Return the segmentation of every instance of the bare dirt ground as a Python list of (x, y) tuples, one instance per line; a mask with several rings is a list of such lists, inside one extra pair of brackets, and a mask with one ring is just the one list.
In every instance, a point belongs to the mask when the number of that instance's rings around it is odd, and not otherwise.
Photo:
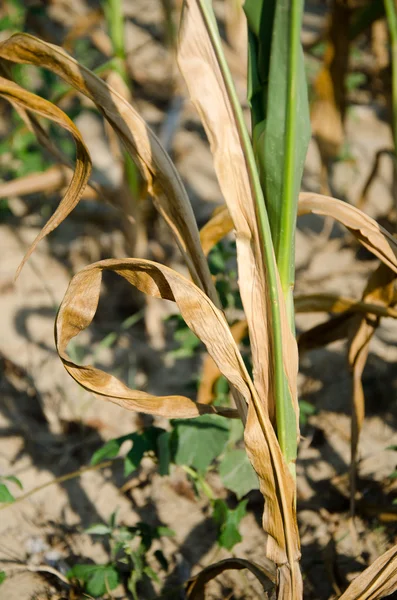
[[(15, 215), (0, 223), (1, 254), (0, 263), (0, 473), (16, 475), (26, 491), (88, 464), (93, 453), (106, 440), (136, 430), (142, 417), (92, 397), (70, 379), (56, 355), (53, 336), (54, 316), (73, 273), (93, 260), (129, 254), (117, 220), (99, 226), (78, 212), (41, 244), (15, 284), (14, 275), (23, 253), (45, 222), (40, 210), (29, 214), (29, 199), (10, 202)], [(389, 477), (396, 467), (396, 453), (386, 449), (396, 443), (397, 369), (397, 322), (384, 318), (371, 344), (370, 355), (364, 375), (367, 415), (360, 443), (359, 484), (362, 499), (354, 525), (349, 518), (348, 474), (350, 455), (350, 422), (351, 384), (342, 341), (301, 356), (300, 397), (316, 406), (303, 429), (298, 464), (298, 508), (302, 545), (302, 562), (306, 600), (324, 600), (336, 596), (357, 574), (397, 540), (396, 507), (391, 505), (396, 489)], [(170, 566), (160, 586), (140, 590), (141, 598), (183, 598), (182, 590), (171, 592), (199, 569), (230, 554), (216, 550), (216, 534), (205, 502), (197, 499), (183, 471), (176, 468), (169, 477), (159, 477), (151, 460), (145, 459), (140, 469), (131, 476), (127, 487), (120, 464), (47, 487), (25, 500), (0, 511), (0, 567), (10, 575), (0, 588), (0, 597), (9, 600), (72, 598), (68, 586), (50, 571), (52, 567), (63, 575), (77, 560), (107, 561), (108, 548), (82, 532), (90, 524), (106, 521), (117, 507), (119, 521), (130, 526), (142, 520), (154, 525), (167, 525), (175, 531), (176, 537), (160, 541)], [(147, 305), (116, 279), (107, 279), (97, 318), (80, 342), (85, 360), (95, 360), (105, 368), (123, 375), (129, 384), (156, 393), (187, 393), (198, 360), (171, 361), (167, 352), (173, 342), (163, 330), (162, 319), (170, 310), (159, 303)], [(358, 299), (376, 262), (359, 250), (347, 233), (335, 225), (328, 240), (320, 235), (324, 223), (315, 218), (299, 220), (297, 238), (297, 292), (338, 292)], [(157, 40), (159, 9), (154, 1), (129, 3), (128, 37), (131, 53), (131, 69), (138, 81), (136, 104), (151, 126), (159, 133), (171, 107), (168, 82), (171, 57)], [(170, 148), (189, 192), (200, 226), (222, 201), (203, 130), (190, 103), (182, 101)], [(336, 163), (331, 183), (336, 196), (355, 203), (378, 149), (392, 146), (391, 133), (376, 105), (352, 105), (348, 115), (346, 138), (353, 161)], [(81, 113), (77, 123), (89, 145), (96, 168), (110, 178), (118, 179), (100, 119), (88, 110)], [(261, 561), (263, 538), (260, 523), (262, 506), (259, 494), (251, 492), (247, 515), (242, 524), (243, 541), (232, 550), (235, 556)], [(393, 203), (392, 159), (385, 158), (364, 210), (376, 219), (386, 217)], [(208, 598), (257, 598), (260, 594), (252, 577), (224, 575), (208, 587)], [(304, 189), (319, 191), (320, 161), (315, 143), (311, 143), (304, 178)], [(165, 228), (157, 226), (157, 242), (166, 244), (168, 265), (185, 270)], [(326, 315), (297, 315), (298, 332), (326, 319)], [(129, 332), (121, 331), (120, 321), (142, 309), (147, 312)], [(97, 345), (109, 332), (121, 333), (110, 351)], [(216, 478), (212, 482), (219, 495), (225, 494)], [(239, 91), (243, 95), (243, 82), (238, 79)], [(113, 597), (125, 597), (119, 589)]]

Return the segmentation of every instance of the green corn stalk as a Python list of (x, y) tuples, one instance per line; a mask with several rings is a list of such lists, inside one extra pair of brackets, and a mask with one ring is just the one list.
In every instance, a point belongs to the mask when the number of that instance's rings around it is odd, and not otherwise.
[(385, 10), (387, 18), (389, 32), (391, 40), (391, 51), (392, 73), (392, 109), (393, 113), (392, 118), (393, 137), (395, 158), (395, 168), (396, 170), (397, 156), (397, 8), (395, 0), (384, 0)]
[(287, 306), (291, 328), (294, 329), (293, 289), (295, 266), (294, 247), (298, 197), (307, 149), (310, 138), (310, 122), (303, 54), (300, 39), (303, 5), (303, 0), (247, 0), (244, 7), (247, 16), (249, 40), (249, 84), (248, 95), (251, 106), (252, 118), (253, 143), (271, 228), (274, 248), (282, 287)]
[[(295, 271), (295, 234), (298, 197), (306, 154), (311, 132), (303, 54), (300, 39), (303, 4), (302, 0), (247, 0), (244, 6), (248, 25), (249, 57), (248, 80), (248, 97), (251, 108), (253, 146), (266, 208), (277, 265), (291, 328), (294, 332), (294, 317), (293, 294)], [(292, 403), (283, 373), (279, 380), (279, 392), (276, 396), (276, 411), (277, 433), (281, 449), (289, 465), (297, 455), (296, 422)]]
[[(279, 295), (277, 281), (277, 268), (274, 261), (271, 226), (267, 207), (264, 200), (264, 196), (251, 141), (248, 133), (229, 69), (221, 45), (214, 14), (209, 0), (204, 0), (201, 5), (204, 17), (207, 22), (210, 34), (233, 107), (234, 113), (238, 124), (241, 142), (247, 162), (247, 166), (256, 203), (256, 210), (259, 230), (263, 247), (263, 254), (268, 274), (270, 302), (272, 314), (274, 355), (273, 360), (277, 427), (277, 434), (280, 447), (291, 472), (295, 477), (295, 464), (297, 453), (297, 442), (296, 417), (289, 391), (283, 365), (283, 356), (282, 352), (283, 344), (281, 328)], [(253, 6), (257, 7), (256, 0), (253, 0)]]
[[(113, 48), (114, 57), (115, 59), (112, 64), (128, 87), (131, 88), (131, 83), (129, 79), (126, 64), (126, 54), (124, 32), (124, 19), (122, 9), (122, 0), (108, 0), (105, 9), (105, 13), (109, 28), (109, 32)], [(134, 198), (137, 198), (139, 194), (139, 173), (134, 163), (128, 153), (124, 151), (123, 155), (125, 167), (125, 173), (129, 187)]]

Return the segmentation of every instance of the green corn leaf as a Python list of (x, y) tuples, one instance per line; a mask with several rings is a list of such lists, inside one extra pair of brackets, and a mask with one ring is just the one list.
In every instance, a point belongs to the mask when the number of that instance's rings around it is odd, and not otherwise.
[(249, 32), (249, 100), (252, 108), (253, 142), (271, 227), (273, 242), (283, 290), (290, 313), (291, 326), (293, 321), (292, 288), (294, 281), (294, 244), (298, 197), (307, 149), (310, 138), (310, 125), (307, 90), (300, 36), (303, 2), (299, 0), (247, 0), (244, 7), (247, 17)]

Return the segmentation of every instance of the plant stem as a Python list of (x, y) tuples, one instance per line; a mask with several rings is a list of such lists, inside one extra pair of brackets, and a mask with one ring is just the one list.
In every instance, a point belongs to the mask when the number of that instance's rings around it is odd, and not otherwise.
[(80, 476), (85, 473), (90, 471), (94, 471), (105, 468), (112, 465), (117, 458), (105, 461), (96, 465), (92, 465), (84, 467), (72, 472), (51, 480), (32, 489), (18, 497), (14, 501), (6, 503), (0, 505), (0, 511), (16, 504), (28, 498), (34, 494), (52, 485), (62, 483), (64, 482)]
[(298, 143), (297, 127), (298, 113), (297, 109), (299, 76), (299, 63), (301, 48), (300, 36), (303, 7), (302, 0), (292, 0), (289, 4), (290, 15), (288, 47), (289, 51), (289, 69), (285, 131), (285, 156), (282, 201), (280, 207), (281, 216), (280, 220), (282, 225), (280, 229), (276, 251), (277, 261), (281, 284), (286, 303), (288, 316), (292, 331), (295, 331), (293, 295), (295, 264), (295, 235), (297, 208), (297, 192), (295, 185), (296, 144)]
[[(109, 24), (109, 31), (115, 57), (113, 65), (129, 89), (131, 89), (131, 82), (129, 79), (126, 64), (126, 56), (124, 28), (124, 20), (122, 8), (122, 0), (108, 0), (106, 13)], [(132, 196), (136, 199), (139, 194), (139, 176), (137, 168), (135, 164), (128, 153), (124, 149), (123, 153), (125, 174)]]
[(392, 109), (393, 113), (392, 117), (393, 121), (392, 127), (393, 131), (395, 166), (395, 173), (397, 170), (397, 8), (395, 0), (384, 0), (386, 14), (391, 41), (392, 80)]
[[(223, 53), (222, 47), (216, 31), (216, 23), (207, 10), (204, 3), (200, 1), (200, 6), (207, 24), (212, 43), (218, 59), (232, 106), (238, 129), (241, 142), (246, 160), (248, 173), (255, 202), (259, 233), (261, 241), (263, 256), (266, 267), (267, 279), (269, 291), (272, 322), (273, 362), (275, 398), (277, 425), (277, 435), (281, 450), (291, 471), (294, 472), (294, 461), (297, 451), (296, 420), (291, 400), (287, 390), (283, 361), (283, 347), (281, 327), (280, 306), (278, 287), (278, 276), (269, 221), (251, 142), (234, 86), (233, 80)], [(295, 427), (290, 427), (295, 421)]]
[(121, 0), (108, 0), (108, 12), (107, 16), (109, 21), (109, 31), (115, 56), (120, 59), (120, 61), (124, 62), (126, 57), (124, 38), (124, 20), (122, 10), (122, 4)]

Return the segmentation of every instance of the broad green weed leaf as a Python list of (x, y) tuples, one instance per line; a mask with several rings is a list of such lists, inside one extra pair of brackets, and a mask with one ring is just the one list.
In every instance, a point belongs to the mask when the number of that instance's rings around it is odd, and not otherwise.
[(20, 480), (16, 477), (12, 475), (8, 476), (0, 477), (4, 480), (11, 482), (15, 484), (21, 489), (23, 489), (23, 486)]
[(91, 459), (91, 464), (95, 465), (106, 459), (115, 458), (118, 454), (122, 445), (128, 438), (128, 436), (121, 436), (123, 437), (113, 439), (108, 442), (101, 448), (94, 453)]
[(114, 566), (110, 565), (94, 565), (84, 564), (82, 565), (75, 565), (67, 574), (68, 578), (75, 578), (80, 580), (84, 585), (88, 593), (94, 597), (103, 596), (108, 590), (112, 590), (116, 588), (119, 582), (119, 576)]
[(130, 435), (129, 438), (133, 443), (131, 450), (128, 453), (125, 459), (124, 470), (126, 476), (137, 469), (145, 453), (152, 452), (157, 455), (158, 451), (158, 446), (157, 441), (160, 436), (165, 433), (164, 429), (155, 427), (149, 427), (141, 432), (137, 432)]
[(0, 484), (0, 503), (5, 503), (14, 502), (15, 498), (8, 489), (8, 488), (5, 484), (1, 483)]
[(5, 572), (4, 571), (0, 571), (0, 585), (5, 581), (6, 577), (7, 577)]
[(238, 499), (240, 499), (250, 491), (259, 487), (258, 478), (249, 461), (246, 453), (244, 450), (236, 449), (228, 451), (224, 456), (220, 464), (219, 469), (220, 476), (225, 487), (235, 493)]
[(173, 456), (173, 461), (177, 464), (192, 467), (201, 473), (205, 472), (213, 460), (220, 455), (228, 440), (229, 434), (229, 425), (227, 421), (217, 416), (204, 415), (192, 421), (182, 420), (175, 420), (171, 422), (174, 428), (172, 435), (171, 449)]
[(156, 558), (161, 568), (165, 571), (169, 570), (168, 569), (168, 566), (169, 564), (164, 554), (161, 550), (157, 550), (153, 553)]
[(146, 451), (152, 449), (148, 443), (142, 435), (138, 434), (132, 434), (131, 439), (134, 442), (131, 449), (126, 456), (124, 462), (124, 475), (127, 476), (129, 475), (138, 468), (143, 457)]
[(220, 546), (230, 550), (239, 542), (243, 539), (242, 538), (238, 528), (242, 519), (246, 513), (246, 507), (247, 501), (241, 501), (235, 509), (230, 509), (223, 500), (215, 500), (214, 505), (213, 519), (217, 524), (219, 528), (218, 542)]
[(84, 534), (85, 533), (92, 535), (107, 535), (111, 533), (111, 528), (104, 524), (95, 524), (84, 530)]

